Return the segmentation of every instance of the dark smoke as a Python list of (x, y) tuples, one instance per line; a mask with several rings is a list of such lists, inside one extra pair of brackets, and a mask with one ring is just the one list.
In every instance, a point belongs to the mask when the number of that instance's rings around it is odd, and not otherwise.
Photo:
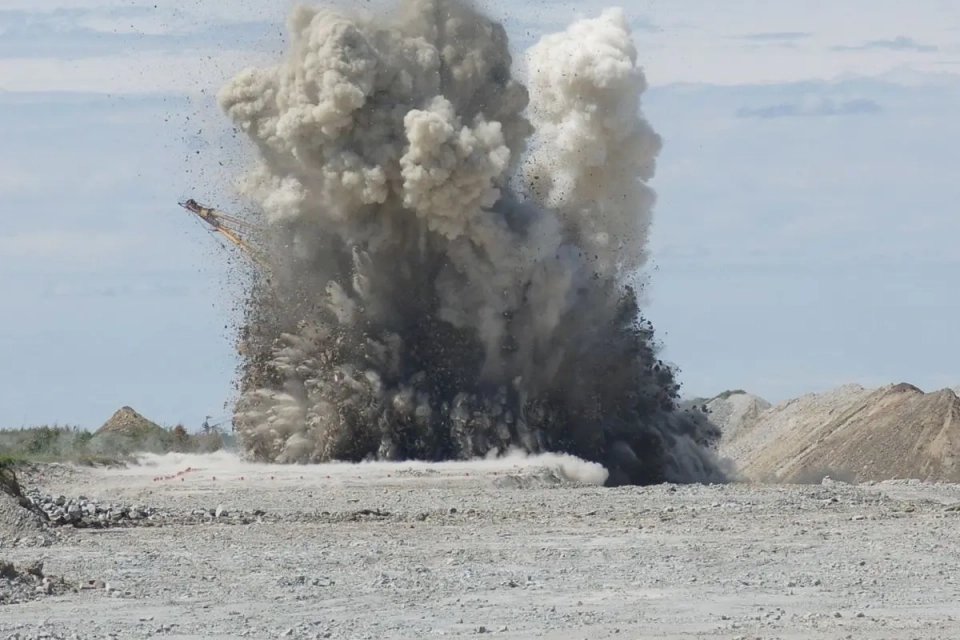
[(607, 466), (611, 484), (722, 480), (708, 447), (715, 434), (708, 422), (677, 410), (675, 373), (657, 359), (652, 326), (640, 318), (634, 281), (645, 260), (646, 238), (654, 197), (647, 185), (661, 141), (639, 114), (639, 98), (646, 86), (624, 16), (616, 10), (575, 24), (567, 32), (545, 38), (527, 57), (528, 89), (511, 76), (512, 62), (504, 29), (461, 1), (406, 0), (391, 16), (374, 18), (300, 8), (291, 16), (292, 51), (277, 68), (245, 70), (220, 93), (221, 107), (258, 148), (258, 166), (241, 180), (241, 192), (263, 212), (267, 230), (259, 245), (270, 271), (254, 284), (240, 346), (244, 361), (235, 425), (247, 452), (258, 460), (285, 462), (380, 459), (459, 459), (503, 453), (510, 449), (567, 452)]

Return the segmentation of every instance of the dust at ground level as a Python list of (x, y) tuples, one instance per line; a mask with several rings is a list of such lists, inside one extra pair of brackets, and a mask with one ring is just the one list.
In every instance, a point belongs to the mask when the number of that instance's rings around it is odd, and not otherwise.
[[(412, 637), (585, 638), (960, 638), (960, 486), (899, 482), (873, 484), (674, 486), (604, 489), (591, 467), (557, 459), (469, 463), (288, 466), (247, 465), (222, 455), (212, 457), (169, 456), (129, 469), (38, 468), (24, 479), (45, 492), (103, 502), (147, 505), (170, 516), (148, 524), (99, 529), (60, 528), (53, 546), (4, 548), (4, 558), (21, 565), (43, 559), (45, 571), (79, 585), (95, 580), (100, 587), (0, 607), (0, 637), (180, 637), (408, 638)], [(260, 514), (239, 520), (230, 513)]]

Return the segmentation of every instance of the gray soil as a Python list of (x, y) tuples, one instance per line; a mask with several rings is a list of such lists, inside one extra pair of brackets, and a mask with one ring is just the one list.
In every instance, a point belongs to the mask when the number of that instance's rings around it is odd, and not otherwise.
[[(960, 485), (932, 485), (906, 481), (853, 486), (828, 481), (817, 485), (667, 486), (607, 489), (598, 486), (595, 467), (559, 460), (446, 464), (285, 467), (252, 466), (222, 456), (156, 458), (131, 469), (87, 470), (53, 467), (22, 477), (25, 488), (92, 501), (147, 505), (163, 516), (106, 528), (57, 527), (57, 542), (45, 548), (15, 546), (0, 549), (4, 559), (22, 567), (42, 559), (45, 572), (78, 586), (75, 591), (0, 607), (0, 638), (140, 638), (158, 636), (182, 638), (419, 638), (442, 637), (553, 638), (704, 638), (887, 639), (960, 638)], [(256, 514), (238, 519), (230, 513)]]

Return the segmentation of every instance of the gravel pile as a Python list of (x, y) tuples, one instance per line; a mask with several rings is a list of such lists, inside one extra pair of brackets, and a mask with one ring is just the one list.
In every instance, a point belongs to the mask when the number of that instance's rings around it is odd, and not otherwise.
[(62, 578), (55, 578), (44, 574), (42, 562), (36, 562), (24, 567), (18, 567), (11, 563), (0, 560), (0, 605), (15, 604), (31, 601), (47, 595), (57, 595), (77, 591), (76, 586), (67, 582)]
[(127, 405), (116, 412), (97, 430), (96, 435), (113, 434), (134, 437), (143, 437), (153, 434), (161, 436), (166, 435), (165, 430), (156, 423), (146, 418)]
[(704, 402), (703, 405), (710, 419), (722, 432), (722, 441), (732, 439), (752, 428), (762, 414), (771, 408), (771, 404), (761, 397), (739, 390), (725, 392)]
[(12, 498), (0, 492), (0, 549), (12, 547), (39, 546), (47, 546), (52, 543), (53, 538), (46, 523), (34, 513), (22, 507)]
[(35, 507), (23, 494), (15, 473), (11, 468), (0, 468), (0, 549), (16, 546), (48, 546), (52, 540), (43, 512)]
[(195, 523), (205, 523), (246, 524), (261, 523), (268, 520), (275, 521), (276, 519), (268, 516), (266, 512), (259, 509), (252, 511), (236, 511), (228, 510), (221, 506), (210, 509), (194, 509), (185, 517), (181, 517), (179, 522), (184, 524)]
[(25, 493), (28, 500), (44, 512), (52, 525), (62, 526), (69, 525), (78, 528), (101, 528), (147, 526), (158, 526), (166, 524), (200, 524), (205, 523), (248, 524), (263, 522), (268, 513), (259, 509), (251, 511), (229, 510), (220, 505), (210, 508), (198, 508), (180, 512), (173, 512), (146, 505), (129, 505), (117, 503), (98, 502), (84, 496), (71, 498), (61, 495), (56, 496), (43, 494), (35, 489)]
[(58, 496), (45, 495), (36, 490), (28, 490), (25, 494), (28, 500), (43, 511), (54, 525), (72, 525), (79, 528), (105, 528), (115, 526), (128, 526), (143, 522), (154, 522), (170, 515), (151, 507), (139, 505), (132, 506), (109, 503), (99, 503), (82, 496), (75, 498), (68, 498), (62, 495)]

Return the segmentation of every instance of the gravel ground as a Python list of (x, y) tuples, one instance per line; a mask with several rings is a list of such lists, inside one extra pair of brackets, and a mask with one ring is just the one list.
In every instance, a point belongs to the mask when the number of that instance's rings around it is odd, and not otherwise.
[(46, 466), (22, 475), (24, 484), (46, 495), (108, 505), (142, 505), (156, 516), (103, 527), (59, 526), (53, 546), (3, 549), (3, 559), (23, 567), (42, 560), (45, 572), (78, 588), (25, 603), (0, 605), (0, 638), (400, 638), (467, 637), (587, 639), (634, 638), (956, 639), (960, 634), (960, 486), (894, 482), (857, 487), (838, 483), (784, 486), (671, 486), (607, 489), (594, 485), (603, 478), (594, 466), (559, 458), (432, 465), (341, 465), (278, 467), (249, 465), (223, 456), (154, 458), (129, 469), (96, 470)]

